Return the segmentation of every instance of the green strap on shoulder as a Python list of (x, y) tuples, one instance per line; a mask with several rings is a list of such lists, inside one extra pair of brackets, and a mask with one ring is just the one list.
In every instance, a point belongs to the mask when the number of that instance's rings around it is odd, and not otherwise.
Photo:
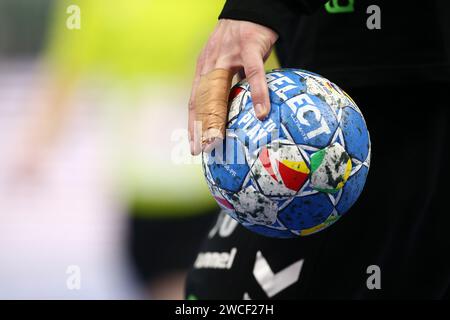
[(347, 13), (354, 12), (354, 0), (343, 0), (348, 2), (344, 5), (340, 5), (338, 0), (330, 0), (325, 4), (325, 8), (327, 12), (332, 14), (339, 13)]

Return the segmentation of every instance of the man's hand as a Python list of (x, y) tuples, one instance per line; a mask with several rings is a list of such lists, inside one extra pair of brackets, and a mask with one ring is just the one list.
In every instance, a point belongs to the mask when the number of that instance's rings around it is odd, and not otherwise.
[(189, 136), (191, 152), (195, 156), (203, 150), (207, 151), (224, 137), (228, 110), (228, 96), (233, 76), (239, 72), (243, 72), (250, 85), (251, 95), (256, 115), (261, 121), (270, 113), (270, 103), (267, 85), (265, 77), (264, 63), (278, 37), (276, 33), (269, 28), (250, 22), (244, 21), (221, 19), (218, 23), (214, 31), (200, 55), (197, 62), (196, 71), (189, 103)]

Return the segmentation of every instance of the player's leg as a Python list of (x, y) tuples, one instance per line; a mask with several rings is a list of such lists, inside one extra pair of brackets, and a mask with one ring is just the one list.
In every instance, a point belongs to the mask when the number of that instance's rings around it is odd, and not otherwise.
[(209, 229), (216, 216), (216, 210), (205, 212), (192, 216), (180, 217), (149, 217), (134, 210), (129, 216), (128, 237), (128, 252), (138, 281), (151, 299), (182, 299), (187, 271), (192, 264), (205, 234)]

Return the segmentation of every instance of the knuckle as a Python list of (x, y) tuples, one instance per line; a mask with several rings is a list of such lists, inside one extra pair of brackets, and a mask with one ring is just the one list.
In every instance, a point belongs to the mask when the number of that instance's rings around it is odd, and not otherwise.
[(223, 46), (227, 48), (233, 48), (235, 45), (236, 41), (234, 37), (233, 37), (229, 34), (228, 34), (224, 36), (222, 42)]
[(262, 70), (260, 69), (258, 65), (254, 64), (250, 64), (246, 66), (245, 71), (247, 78), (252, 79), (258, 77), (261, 73)]
[(239, 38), (241, 42), (241, 44), (245, 45), (247, 44), (255, 38), (255, 33), (252, 31), (248, 30), (244, 28), (240, 29)]
[(217, 48), (219, 44), (219, 37), (215, 35), (212, 35), (209, 39), (207, 44), (206, 47), (206, 51), (212, 51), (216, 49), (214, 48)]
[(253, 105), (259, 104), (260, 103), (264, 103), (264, 99), (262, 97), (260, 93), (256, 92), (255, 92), (253, 93), (252, 94), (252, 99)]

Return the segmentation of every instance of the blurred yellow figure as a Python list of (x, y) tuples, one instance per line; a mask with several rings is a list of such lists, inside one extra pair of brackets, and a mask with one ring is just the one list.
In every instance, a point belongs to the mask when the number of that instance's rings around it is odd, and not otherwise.
[[(49, 52), (48, 56), (52, 63), (58, 63), (65, 66), (66, 70), (87, 71), (100, 68), (121, 77), (128, 77), (135, 78), (139, 76), (147, 77), (170, 76), (191, 77), (194, 70), (195, 59), (201, 48), (203, 42), (213, 30), (219, 13), (223, 4), (223, 0), (198, 0), (194, 2), (186, 0), (118, 0), (114, 1), (100, 0), (93, 1), (87, 0), (77, 0), (69, 1), (63, 0), (56, 3), (56, 8), (50, 35)], [(80, 29), (69, 29), (66, 25), (71, 16), (66, 10), (72, 5), (78, 6), (80, 14)]]
[[(147, 133), (145, 146), (153, 156), (144, 159), (138, 156), (132, 159), (136, 152), (142, 154), (142, 145), (129, 146), (137, 140), (131, 135), (115, 156), (128, 158), (121, 163), (122, 182), (128, 195), (141, 205), (149, 205), (155, 209), (147, 214), (158, 215), (198, 213), (199, 209), (211, 207), (212, 202), (201, 174), (200, 166), (173, 165), (172, 152), (178, 152), (174, 143), (181, 143), (182, 139), (176, 130), (185, 128), (185, 106), (188, 100), (190, 84), (197, 55), (206, 39), (212, 31), (223, 4), (223, 0), (131, 0), (108, 1), (104, 0), (80, 0), (75, 1), (58, 1), (49, 39), (49, 49), (45, 58), (56, 72), (66, 78), (76, 78), (83, 74), (100, 73), (107, 77), (109, 85), (114, 86), (114, 91), (125, 96), (126, 103), (117, 109), (111, 108), (106, 111), (123, 125), (126, 119), (133, 132), (138, 131), (136, 125), (142, 122), (142, 110), (133, 110), (140, 107), (148, 110), (145, 115), (151, 118), (143, 126)], [(79, 9), (80, 29), (69, 29), (66, 22), (72, 17), (67, 9), (75, 4)], [(130, 128), (125, 126), (119, 133), (127, 133)], [(138, 147), (132, 150), (127, 147)]]
[[(44, 149), (58, 133), (59, 127), (69, 115), (69, 100), (75, 88), (80, 88), (95, 100), (95, 106), (101, 108), (107, 133), (109, 165), (117, 187), (130, 213), (129, 246), (132, 259), (142, 281), (150, 285), (152, 298), (182, 298), (185, 270), (190, 266), (200, 243), (214, 218), (217, 207), (208, 190), (202, 174), (199, 158), (194, 164), (189, 152), (187, 133), (187, 105), (197, 56), (214, 27), (223, 4), (224, 0), (57, 0), (55, 4), (53, 18), (50, 25), (46, 50), (43, 55), (44, 66), (50, 71), (50, 80), (42, 85), (41, 96), (33, 100), (42, 103), (44, 111), (30, 131), (30, 150)], [(269, 67), (275, 67), (274, 59), (269, 59)], [(25, 158), (36, 159), (32, 155)]]
[[(213, 205), (201, 174), (200, 166), (175, 165), (170, 157), (174, 147), (183, 142), (175, 130), (185, 128), (185, 106), (194, 65), (201, 45), (213, 28), (223, 1), (209, 0), (190, 1), (186, 0), (135, 0), (127, 1), (85, 0), (81, 1), (58, 1), (46, 59), (56, 72), (68, 77), (77, 77), (81, 75), (100, 74), (114, 90), (113, 99), (108, 100), (107, 113), (120, 137), (115, 136), (114, 147), (118, 152), (111, 157), (121, 159), (117, 168), (125, 194), (141, 206), (150, 206), (152, 210), (140, 210), (139, 214), (166, 215), (194, 214)], [(66, 9), (75, 4), (79, 9), (80, 29), (70, 29), (65, 26), (72, 15)], [(122, 99), (124, 103), (110, 103)], [(146, 144), (138, 144), (144, 139)]]
[[(50, 25), (47, 48), (43, 55), (44, 66), (50, 73), (49, 81), (42, 85), (40, 97), (32, 101), (44, 105), (44, 110), (30, 131), (30, 150), (45, 149), (59, 133), (59, 129), (70, 114), (70, 98), (75, 89), (80, 89), (94, 100), (95, 106), (101, 108), (105, 126), (107, 130), (108, 157), (113, 177), (130, 214), (129, 250), (137, 272), (144, 284), (150, 286), (151, 298), (182, 298), (185, 272), (192, 262), (202, 238), (209, 228), (217, 208), (204, 181), (199, 163), (193, 164), (189, 151), (186, 126), (187, 120), (186, 108), (195, 61), (201, 45), (212, 31), (223, 4), (223, 0), (114, 0), (83, 0), (59, 1), (55, 3), (53, 18)], [(70, 28), (73, 21), (79, 28)]]

